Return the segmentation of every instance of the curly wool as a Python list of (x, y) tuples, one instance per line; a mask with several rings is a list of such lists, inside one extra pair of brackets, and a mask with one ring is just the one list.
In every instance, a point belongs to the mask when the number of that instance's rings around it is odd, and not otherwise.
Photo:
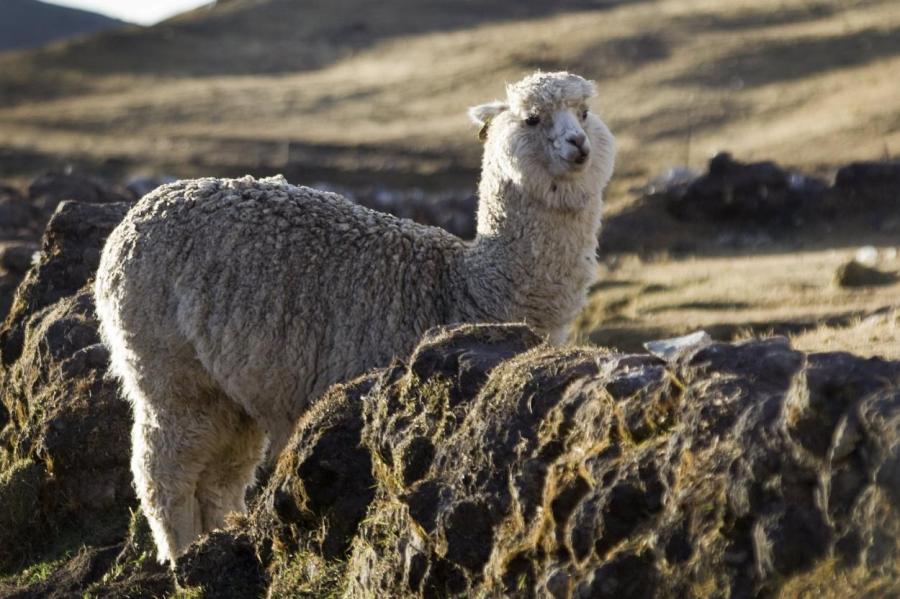
[[(563, 341), (593, 279), (602, 190), (612, 173), (613, 137), (594, 115), (583, 127), (594, 147), (592, 163), (575, 175), (555, 178), (541, 168), (542, 153), (558, 151), (519, 126), (512, 106), (519, 98), (511, 87), (509, 104), (491, 118), (481, 179), (478, 236), (469, 244), (442, 230), (363, 208), (336, 194), (290, 185), (283, 178), (183, 181), (161, 187), (141, 200), (111, 235), (103, 252), (94, 291), (102, 334), (111, 351), (111, 365), (134, 409), (132, 468), (139, 497), (154, 534), (160, 561), (173, 560), (199, 535), (222, 525), (227, 512), (245, 510), (244, 495), (267, 448), (275, 456), (286, 443), (296, 420), (327, 387), (407, 354), (424, 331), (439, 324), (522, 320), (557, 343)], [(562, 72), (527, 87), (546, 102), (571, 101), (573, 93), (552, 88), (581, 88), (580, 103), (593, 93), (592, 84)]]
[(515, 113), (528, 115), (532, 113), (560, 107), (568, 103), (577, 103), (596, 94), (596, 88), (593, 83), (578, 76), (563, 76), (559, 73), (551, 73), (537, 72), (513, 84), (507, 85), (507, 94), (511, 110)]

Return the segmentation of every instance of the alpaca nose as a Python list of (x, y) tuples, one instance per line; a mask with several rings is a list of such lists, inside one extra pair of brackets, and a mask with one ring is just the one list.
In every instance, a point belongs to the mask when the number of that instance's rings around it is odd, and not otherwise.
[(583, 151), (583, 147), (586, 141), (586, 137), (584, 133), (571, 134), (567, 139), (568, 143), (569, 143), (577, 147), (578, 149)]
[(576, 133), (578, 134), (573, 134), (567, 137), (567, 142), (577, 148), (579, 154), (574, 161), (579, 164), (584, 162), (590, 153), (590, 148), (586, 144), (587, 139), (584, 133)]

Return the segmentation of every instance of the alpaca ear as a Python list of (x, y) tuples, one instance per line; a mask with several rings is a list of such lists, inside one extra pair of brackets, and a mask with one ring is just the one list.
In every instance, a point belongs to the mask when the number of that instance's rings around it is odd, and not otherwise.
[(468, 114), (472, 121), (481, 128), (478, 135), (478, 139), (483, 142), (486, 138), (489, 125), (492, 119), (497, 115), (508, 109), (508, 105), (504, 102), (497, 101), (472, 107), (469, 109)]

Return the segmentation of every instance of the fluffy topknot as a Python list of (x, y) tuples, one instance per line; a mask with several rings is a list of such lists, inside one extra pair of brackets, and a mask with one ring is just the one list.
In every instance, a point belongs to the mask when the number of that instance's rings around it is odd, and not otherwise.
[(562, 71), (550, 73), (537, 72), (528, 76), (516, 83), (508, 85), (506, 89), (510, 107), (515, 113), (526, 114), (538, 109), (557, 109), (567, 105), (581, 103), (594, 96), (596, 92), (595, 84), (577, 75)]

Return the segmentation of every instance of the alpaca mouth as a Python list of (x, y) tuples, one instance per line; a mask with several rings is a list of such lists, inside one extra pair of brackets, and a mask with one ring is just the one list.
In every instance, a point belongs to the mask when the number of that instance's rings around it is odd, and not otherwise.
[(573, 157), (565, 159), (568, 166), (571, 171), (579, 171), (583, 169), (588, 162), (590, 157), (590, 153), (578, 153)]

